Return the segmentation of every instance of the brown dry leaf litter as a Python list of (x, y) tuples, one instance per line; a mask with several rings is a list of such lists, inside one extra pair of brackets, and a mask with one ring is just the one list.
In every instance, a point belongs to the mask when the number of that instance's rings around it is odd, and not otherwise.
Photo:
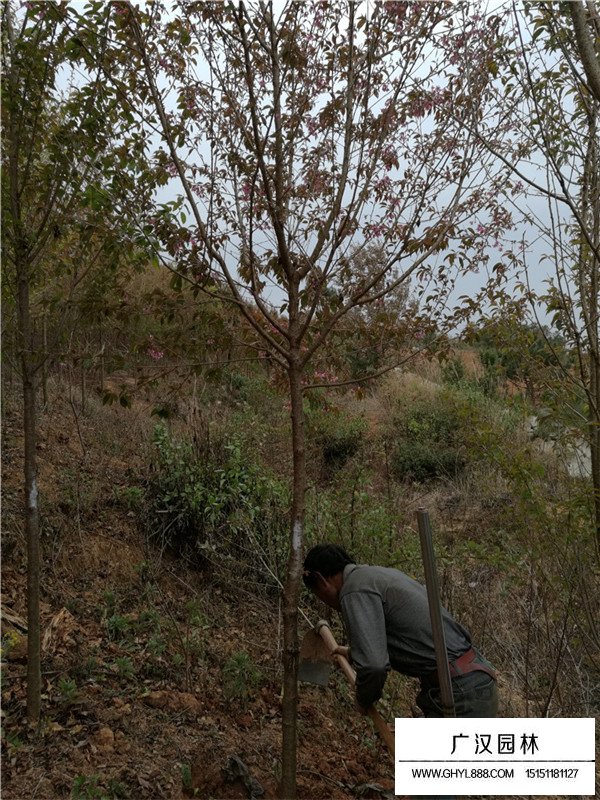
[[(281, 727), (281, 685), (277, 595), (252, 598), (245, 586), (220, 588), (207, 574), (188, 569), (182, 563), (147, 548), (133, 516), (115, 501), (114, 486), (131, 486), (142, 472), (137, 418), (134, 435), (131, 412), (96, 407), (79, 421), (86, 452), (83, 457), (68, 403), (56, 398), (40, 421), (40, 485), (44, 523), (42, 591), (43, 663), (43, 720), (39, 736), (28, 728), (25, 716), (25, 631), (8, 623), (10, 614), (24, 622), (26, 589), (25, 549), (20, 527), (21, 437), (16, 409), (5, 399), (4, 456), (4, 515), (6, 539), (13, 543), (3, 561), (3, 602), (8, 611), (3, 629), (17, 637), (3, 664), (2, 703), (2, 800), (60, 800), (79, 796), (83, 798), (226, 798), (249, 797), (255, 780), (268, 800), (277, 798)], [(382, 797), (393, 788), (392, 765), (365, 718), (355, 716), (344, 680), (332, 680), (329, 690), (300, 687), (298, 779), (299, 797), (319, 800)], [(262, 673), (261, 685), (243, 699), (227, 696), (223, 682), (223, 664), (242, 649)], [(189, 634), (182, 611), (193, 602), (205, 619), (188, 664), (190, 687), (186, 687), (186, 667), (177, 656)]]

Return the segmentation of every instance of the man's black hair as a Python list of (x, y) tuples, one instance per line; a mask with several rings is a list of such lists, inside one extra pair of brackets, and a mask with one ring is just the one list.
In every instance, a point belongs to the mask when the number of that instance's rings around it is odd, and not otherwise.
[(346, 551), (343, 547), (333, 544), (325, 543), (317, 545), (310, 549), (305, 558), (303, 578), (304, 584), (309, 588), (313, 588), (317, 580), (317, 573), (319, 573), (324, 577), (328, 578), (342, 571), (346, 565), (355, 563), (355, 561)]

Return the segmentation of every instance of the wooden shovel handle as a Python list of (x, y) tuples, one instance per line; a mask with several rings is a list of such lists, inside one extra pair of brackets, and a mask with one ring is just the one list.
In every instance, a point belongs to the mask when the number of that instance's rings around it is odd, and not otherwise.
[[(379, 734), (383, 740), (393, 757), (395, 753), (395, 742), (394, 737), (388, 725), (375, 707), (372, 704), (367, 710), (367, 714), (372, 720)], [(331, 653), (338, 647), (337, 643), (326, 621), (321, 620), (316, 626), (316, 630), (322, 638)], [(356, 682), (356, 674), (349, 662), (342, 654), (335, 654), (334, 657), (350, 683), (353, 687)]]

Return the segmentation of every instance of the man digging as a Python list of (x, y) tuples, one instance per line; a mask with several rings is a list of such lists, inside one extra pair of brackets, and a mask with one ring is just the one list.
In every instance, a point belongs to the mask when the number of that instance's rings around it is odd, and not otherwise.
[[(337, 652), (348, 657), (356, 673), (356, 702), (363, 712), (381, 697), (389, 669), (420, 679), (421, 689), (415, 701), (426, 717), (443, 717), (443, 713), (428, 600), (425, 587), (398, 570), (376, 566), (358, 565), (341, 546), (331, 544), (321, 544), (312, 548), (305, 557), (303, 582), (320, 600), (341, 613), (350, 644), (349, 648), (338, 648)], [(456, 717), (493, 717), (497, 715), (498, 699), (495, 670), (472, 644), (469, 632), (443, 608), (442, 615)]]

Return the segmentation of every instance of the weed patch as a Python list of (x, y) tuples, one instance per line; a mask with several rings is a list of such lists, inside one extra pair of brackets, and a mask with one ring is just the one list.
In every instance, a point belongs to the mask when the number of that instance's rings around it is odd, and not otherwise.
[(162, 546), (201, 561), (215, 558), (217, 553), (230, 555), (249, 563), (256, 548), (248, 539), (250, 532), (260, 545), (283, 556), (287, 535), (288, 486), (259, 464), (250, 462), (243, 454), (240, 443), (235, 440), (215, 447), (206, 457), (199, 457), (190, 441), (173, 437), (164, 425), (157, 425), (154, 434), (155, 460), (152, 465), (147, 494), (146, 516), (151, 538)]

